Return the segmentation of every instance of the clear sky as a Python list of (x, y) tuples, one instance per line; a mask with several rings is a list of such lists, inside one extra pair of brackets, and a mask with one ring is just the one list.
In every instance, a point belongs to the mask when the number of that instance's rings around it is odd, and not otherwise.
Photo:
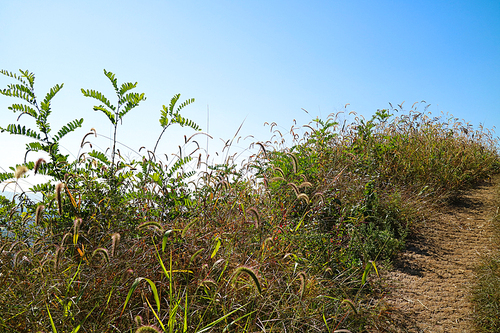
[[(207, 131), (207, 108), (210, 116), (209, 130), (215, 147), (220, 138), (230, 139), (244, 120), (241, 135), (254, 135), (256, 140), (270, 139), (269, 130), (263, 122), (276, 122), (284, 129), (289, 129), (294, 119), (301, 125), (318, 116), (325, 118), (329, 114), (347, 108), (368, 117), (377, 110), (406, 101), (405, 106), (425, 100), (435, 115), (448, 112), (475, 125), (483, 124), (488, 128), (500, 125), (500, 1), (417, 1), (357, 1), (272, 1), (193, 1), (108, 1), (104, 0), (68, 1), (0, 1), (0, 68), (12, 71), (27, 69), (36, 74), (35, 86), (39, 100), (55, 83), (64, 83), (64, 87), (54, 99), (52, 118), (54, 131), (72, 119), (84, 117), (83, 129), (63, 139), (63, 146), (76, 155), (81, 138), (93, 126), (99, 133), (110, 135), (110, 124), (105, 116), (92, 110), (93, 100), (82, 96), (80, 88), (101, 90), (113, 101), (113, 90), (102, 69), (116, 73), (119, 82), (139, 82), (136, 92), (145, 92), (148, 100), (125, 117), (118, 133), (119, 140), (136, 150), (143, 145), (152, 149), (161, 130), (158, 120), (160, 108), (177, 92), (183, 99), (195, 98), (196, 102), (186, 108), (184, 114)], [(0, 167), (5, 168), (23, 162), (25, 140), (0, 133)], [(167, 133), (159, 148), (159, 152), (171, 152), (190, 131), (180, 130)], [(6, 108), (16, 99), (0, 96), (0, 126), (15, 122), (18, 117)], [(0, 87), (4, 88), (13, 80), (0, 75)], [(236, 145), (235, 149), (245, 150), (249, 142)]]

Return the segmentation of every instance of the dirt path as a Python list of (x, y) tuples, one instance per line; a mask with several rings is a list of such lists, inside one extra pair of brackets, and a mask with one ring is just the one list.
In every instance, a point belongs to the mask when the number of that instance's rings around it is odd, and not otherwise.
[(492, 234), (491, 221), (497, 211), (497, 187), (500, 182), (500, 178), (496, 177), (492, 183), (480, 183), (459, 201), (440, 212), (427, 221), (416, 237), (408, 242), (405, 250), (395, 264), (395, 269), (387, 276), (395, 291), (386, 297), (390, 307), (395, 310), (391, 313), (391, 332), (474, 332), (471, 320), (472, 306), (468, 300), (468, 291), (473, 280), (473, 269), (482, 255), (489, 252), (490, 238)]

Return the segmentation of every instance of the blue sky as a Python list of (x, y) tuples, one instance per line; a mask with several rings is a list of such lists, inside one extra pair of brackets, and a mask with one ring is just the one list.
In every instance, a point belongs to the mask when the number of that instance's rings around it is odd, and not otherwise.
[[(0, 1), (0, 68), (12, 71), (28, 69), (36, 74), (36, 87), (40, 101), (53, 84), (64, 83), (64, 87), (54, 100), (52, 118), (54, 129), (75, 118), (85, 117), (83, 129), (65, 138), (62, 145), (76, 155), (81, 138), (91, 127), (108, 136), (111, 128), (103, 114), (92, 111), (93, 100), (83, 97), (79, 88), (99, 89), (113, 101), (113, 91), (103, 72), (103, 68), (116, 74), (119, 82), (139, 82), (136, 92), (145, 92), (148, 100), (125, 117), (118, 133), (119, 140), (135, 149), (144, 146), (152, 149), (161, 130), (158, 121), (160, 108), (176, 93), (181, 93), (183, 99), (194, 97), (197, 101), (185, 109), (184, 114), (207, 131), (207, 107), (210, 112), (209, 132), (215, 139), (209, 144), (212, 152), (217, 149), (219, 138), (230, 139), (244, 120), (241, 135), (254, 135), (256, 140), (270, 139), (269, 130), (263, 122), (276, 122), (286, 131), (293, 123), (306, 124), (313, 118), (340, 111), (349, 103), (347, 109), (368, 117), (377, 110), (406, 101), (405, 106), (425, 100), (435, 115), (448, 112), (461, 119), (490, 128), (500, 125), (500, 1), (492, 1), (147, 1)], [(0, 133), (0, 168), (23, 162), (25, 140)], [(160, 152), (170, 153), (190, 131), (173, 130), (166, 134), (159, 148)], [(17, 116), (7, 109), (14, 100), (0, 95), (0, 126), (16, 121)], [(1, 75), (0, 87), (4, 88), (12, 80)], [(244, 151), (248, 142), (239, 142), (233, 149)], [(28, 159), (35, 160), (38, 156), (31, 154)], [(105, 149), (108, 141), (98, 147)]]

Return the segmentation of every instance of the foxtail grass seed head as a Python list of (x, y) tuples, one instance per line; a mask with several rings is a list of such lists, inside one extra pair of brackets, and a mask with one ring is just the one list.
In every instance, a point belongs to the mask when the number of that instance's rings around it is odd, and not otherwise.
[(27, 249), (21, 249), (20, 251), (16, 252), (14, 256), (13, 257), (13, 265), (14, 267), (18, 266), (19, 263), (24, 262), (29, 262), (29, 259), (23, 254), (29, 250)]
[[(127, 281), (130, 278), (134, 276), (134, 270), (130, 268), (124, 272), (122, 273), (121, 280), (123, 282)], [(139, 324), (138, 326), (140, 326)]]
[(60, 264), (62, 253), (64, 252), (64, 248), (62, 247), (58, 247), (55, 253), (54, 262), (54, 268), (57, 270)]
[(280, 177), (284, 178), (285, 177), (284, 172), (281, 168), (277, 167), (275, 167), (274, 170), (278, 172), (280, 174), (279, 178)]
[(0, 246), (0, 255), (1, 255), (3, 251), (9, 244), (8, 243), (4, 243), (4, 244)]
[(147, 221), (141, 224), (136, 228), (140, 229), (144, 229), (150, 227), (154, 228), (155, 229), (161, 233), (164, 231), (164, 230), (160, 223), (155, 221)]
[(160, 333), (161, 331), (157, 328), (153, 326), (146, 325), (138, 328), (135, 332), (136, 333)]
[(65, 234), (64, 235), (61, 242), (61, 247), (64, 246), (68, 238), (72, 237), (73, 236), (72, 233), (69, 232)]
[(313, 199), (314, 203), (318, 203), (320, 200), (323, 204), (325, 201), (324, 194), (321, 192), (317, 192), (313, 195)]
[(9, 251), (10, 252), (14, 251), (15, 248), (20, 246), (24, 245), (24, 247), (28, 247), (27, 246), (24, 242), (20, 241), (16, 241), (12, 243), (10, 248)]
[(282, 177), (278, 177), (280, 176), (276, 177), (272, 177), (269, 181), (270, 182), (285, 181), (286, 180)]
[(80, 218), (76, 218), (74, 221), (74, 229), (73, 233), (74, 235), (78, 235), (79, 231), (79, 229), (82, 223), (82, 219)]
[(264, 251), (271, 246), (272, 240), (273, 242), (273, 237), (267, 237), (262, 243), (261, 250)]
[(296, 195), (300, 195), (298, 194), (300, 193), (298, 188), (296, 184), (292, 183), (288, 183), (288, 187), (289, 186), (292, 188)]
[(189, 262), (189, 266), (193, 263), (199, 254), (205, 250), (205, 248), (201, 248), (192, 255)]
[(104, 260), (108, 263), (110, 262), (109, 253), (107, 249), (103, 248), (97, 248), (97, 249), (93, 251), (92, 256), (93, 257), (98, 254), (100, 254)]
[(300, 287), (299, 291), (300, 299), (302, 299), (304, 294), (306, 283), (306, 276), (305, 272), (300, 272), (298, 275), (300, 282)]
[(119, 233), (115, 233), (111, 235), (112, 242), (111, 249), (111, 256), (113, 257), (115, 254), (116, 248), (119, 244), (121, 237)]
[(260, 226), (260, 215), (256, 208), (252, 207), (247, 210), (247, 211), (250, 215), (251, 212), (255, 217), (255, 224), (256, 228), (259, 228)]
[(288, 154), (291, 158), (291, 160), (294, 174), (295, 173), (297, 173), (298, 159), (296, 155), (292, 153), (288, 153), (287, 156)]
[(309, 202), (309, 198), (306, 193), (301, 193), (297, 195), (297, 200), (302, 200), (307, 204), (309, 204), (310, 200)]
[(210, 290), (214, 289), (214, 291), (217, 287), (217, 283), (212, 279), (208, 279), (210, 278), (202, 280), (198, 284), (198, 286), (201, 287), (205, 288), (206, 290)]
[(62, 215), (62, 199), (61, 194), (62, 190), (64, 187), (64, 183), (58, 183), (55, 189), (56, 199), (58, 206), (59, 215)]
[(28, 170), (28, 168), (26, 166), (18, 165), (14, 174), (14, 175), (16, 179), (17, 180), (23, 176)]
[(305, 181), (303, 182), (299, 185), (299, 189), (300, 188), (312, 187), (312, 183), (308, 182), (309, 181)]
[(34, 169), (34, 174), (38, 174), (37, 173), (42, 163), (46, 163), (46, 161), (42, 158), (40, 158), (36, 161)]
[(45, 208), (46, 207), (42, 204), (41, 204), (37, 206), (35, 214), (35, 223), (38, 224), (40, 223), (43, 216), (43, 211)]
[(262, 293), (261, 285), (258, 277), (254, 270), (252, 268), (245, 266), (239, 266), (234, 272), (231, 281), (233, 284), (242, 273), (245, 273), (250, 276), (254, 283), (259, 293)]
[(267, 152), (265, 146), (260, 142), (255, 143), (260, 146), (262, 151), (264, 153), (264, 157), (265, 159), (269, 158), (267, 156)]

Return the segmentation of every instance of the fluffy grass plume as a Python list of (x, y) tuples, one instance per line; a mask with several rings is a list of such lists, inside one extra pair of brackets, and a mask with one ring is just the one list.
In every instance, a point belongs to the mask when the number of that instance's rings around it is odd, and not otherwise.
[(92, 253), (92, 257), (93, 257), (98, 254), (100, 254), (104, 260), (108, 263), (109, 263), (110, 259), (109, 253), (107, 249), (103, 248), (96, 248)]
[(80, 227), (82, 223), (82, 219), (81, 218), (77, 218), (74, 220), (73, 227), (74, 231), (73, 232), (74, 235), (77, 235), (79, 232)]
[(16, 179), (17, 180), (23, 176), (28, 170), (28, 168), (26, 166), (18, 165), (16, 168), (14, 175)]
[(112, 241), (111, 250), (111, 255), (113, 258), (114, 254), (115, 256), (116, 248), (119, 244), (121, 237), (119, 233), (113, 233), (111, 236)]
[(162, 226), (159, 222), (153, 221), (146, 221), (148, 222), (141, 223), (137, 228), (142, 230), (143, 229), (150, 227), (151, 227), (162, 233), (164, 230)]
[(59, 215), (62, 215), (62, 199), (61, 194), (62, 190), (64, 187), (64, 183), (61, 183), (61, 182), (57, 184), (55, 190), (56, 200), (57, 202)]
[(41, 204), (37, 206), (35, 214), (35, 223), (38, 224), (41, 222), (43, 215), (43, 211), (45, 208), (46, 207), (42, 204)]
[(300, 299), (302, 299), (305, 291), (306, 283), (306, 273), (304, 272), (300, 272), (298, 275), (299, 281), (300, 279), (300, 284), (299, 293)]
[(58, 246), (55, 253), (54, 258), (54, 268), (57, 270), (60, 264), (62, 253), (64, 252), (64, 248), (62, 246)]
[(138, 328), (135, 332), (136, 333), (161, 333), (161, 331), (157, 328), (153, 326), (147, 325), (146, 325)]
[(46, 161), (42, 158), (40, 158), (36, 161), (34, 169), (34, 174), (38, 174), (37, 173), (42, 163), (46, 163)]
[(231, 280), (233, 284), (242, 273), (245, 273), (250, 276), (254, 283), (259, 293), (262, 293), (261, 285), (259, 279), (257, 275), (252, 268), (245, 266), (240, 266), (234, 271), (232, 279)]

